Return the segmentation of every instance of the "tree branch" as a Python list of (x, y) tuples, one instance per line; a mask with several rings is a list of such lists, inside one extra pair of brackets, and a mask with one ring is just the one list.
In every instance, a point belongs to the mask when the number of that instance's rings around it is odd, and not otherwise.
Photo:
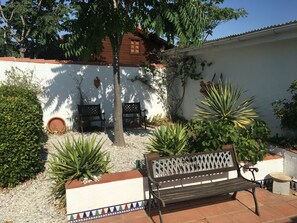
[(1, 1), (0, 2), (0, 10), (1, 16), (4, 20), (7, 24), (8, 22), (8, 21), (4, 14)]
[(23, 27), (21, 33), (21, 42), (24, 38), (25, 34), (25, 29), (26, 23), (22, 15), (20, 15), (20, 17)]
[(21, 43), (21, 39), (19, 39), (15, 34), (13, 30), (14, 29), (10, 27), (9, 30), (14, 39), (19, 43), (20, 41)]
[(38, 3), (37, 7), (38, 9), (39, 12), (42, 4), (42, 0), (40, 0)]

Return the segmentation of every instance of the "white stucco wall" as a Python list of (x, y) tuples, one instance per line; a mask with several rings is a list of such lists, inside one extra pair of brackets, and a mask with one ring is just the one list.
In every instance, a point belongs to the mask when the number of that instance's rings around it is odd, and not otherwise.
[[(226, 47), (222, 46), (193, 51), (189, 51), (188, 54), (203, 59), (213, 63), (211, 66), (206, 68), (203, 74), (203, 82), (211, 81), (216, 72), (216, 80), (222, 72), (224, 81), (228, 81), (244, 90), (246, 97), (255, 96), (255, 105), (262, 119), (267, 122), (273, 134), (280, 132), (280, 122), (275, 118), (271, 104), (278, 99), (291, 98), (291, 94), (287, 90), (291, 82), (297, 79), (297, 43), (296, 38), (292, 39), (280, 40), (272, 42), (270, 40), (276, 37), (272, 37), (267, 41), (239, 41)], [(186, 90), (185, 100), (182, 107), (183, 115), (186, 119), (191, 119), (195, 111), (195, 106), (203, 98), (200, 92), (200, 81), (189, 81)]]
[[(73, 127), (75, 115), (77, 111), (77, 105), (79, 102), (79, 93), (77, 87), (77, 81), (83, 78), (81, 88), (88, 104), (96, 104), (101, 103), (105, 112), (105, 116), (111, 126), (113, 119), (113, 78), (112, 67), (106, 66), (88, 65), (66, 64), (40, 63), (28, 62), (6, 61), (0, 60), (0, 80), (5, 80), (4, 70), (10, 70), (12, 66), (17, 67), (23, 70), (28, 69), (34, 70), (34, 74), (40, 83), (44, 88), (45, 92), (41, 100), (44, 112), (44, 125), (46, 126), (48, 121), (53, 117), (62, 117), (66, 122), (68, 130)], [(158, 100), (157, 96), (139, 81), (133, 82), (129, 80), (144, 71), (140, 68), (134, 67), (121, 67), (120, 71), (121, 73), (122, 102), (141, 102), (142, 109), (147, 109), (148, 118), (158, 114), (165, 115), (161, 105)], [(98, 89), (94, 86), (93, 81), (97, 76), (101, 81), (101, 85)]]
[[(259, 170), (259, 172), (255, 172), (255, 178), (257, 181), (271, 178), (270, 173), (275, 172), (284, 172), (284, 158), (280, 158), (276, 159), (273, 159), (269, 160), (259, 161), (254, 167), (258, 168)], [(246, 178), (248, 179), (252, 179), (252, 175), (249, 171), (243, 172), (242, 170), (242, 175)]]
[(297, 165), (297, 154), (289, 151), (285, 151), (284, 154), (285, 159), (284, 166), (284, 172), (288, 175), (292, 177), (293, 177), (294, 180), (297, 181), (297, 173), (296, 169)]

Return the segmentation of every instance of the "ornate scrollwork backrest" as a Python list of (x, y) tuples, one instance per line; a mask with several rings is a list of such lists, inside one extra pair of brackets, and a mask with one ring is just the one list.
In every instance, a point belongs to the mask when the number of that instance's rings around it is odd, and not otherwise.
[(80, 115), (85, 116), (89, 116), (100, 115), (102, 113), (101, 109), (101, 105), (99, 104), (97, 105), (78, 105), (78, 111)]
[(141, 116), (141, 112), (140, 103), (138, 102), (136, 103), (122, 103), (122, 108), (123, 114), (139, 113)]
[(152, 160), (152, 170), (153, 178), (157, 179), (159, 178), (168, 177), (181, 174), (202, 174), (208, 172), (214, 171), (215, 172), (219, 172), (224, 169), (230, 168), (234, 168), (236, 164), (233, 158), (231, 151), (221, 151), (219, 152), (207, 153), (176, 157), (171, 157)]

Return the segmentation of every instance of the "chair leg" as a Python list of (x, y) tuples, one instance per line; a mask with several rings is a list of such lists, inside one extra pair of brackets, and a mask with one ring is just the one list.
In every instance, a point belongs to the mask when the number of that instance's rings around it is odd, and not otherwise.
[(106, 125), (104, 120), (103, 123), (103, 127), (102, 125), (104, 133), (106, 132)]
[(80, 119), (78, 123), (79, 123), (78, 129), (80, 133), (81, 132), (82, 133), (83, 132), (83, 128), (82, 121)]

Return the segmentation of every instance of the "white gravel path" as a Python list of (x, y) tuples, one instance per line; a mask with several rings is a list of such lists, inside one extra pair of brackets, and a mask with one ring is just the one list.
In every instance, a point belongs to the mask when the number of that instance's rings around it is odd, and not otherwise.
[[(26, 222), (33, 223), (60, 223), (67, 222), (65, 210), (60, 210), (56, 208), (54, 199), (50, 195), (52, 183), (48, 179), (48, 174), (46, 170), (37, 176), (36, 179), (30, 180), (12, 189), (0, 189), (0, 223), (22, 223)], [(112, 146), (112, 142), (110, 139), (112, 132), (108, 129), (107, 134), (101, 133), (96, 133), (98, 139), (102, 137), (105, 141), (103, 149), (109, 151), (111, 158), (112, 167), (111, 172), (117, 172), (130, 170), (135, 168), (135, 161), (138, 160), (143, 159), (143, 154), (147, 152), (146, 145), (149, 141), (153, 129), (143, 130), (145, 129), (140, 129), (136, 130), (132, 130), (125, 133), (125, 139), (127, 146), (123, 147), (116, 147)], [(52, 145), (57, 143), (59, 141), (64, 141), (65, 137), (70, 136), (79, 137), (81, 133), (73, 132), (69, 132), (63, 135), (50, 135), (44, 148), (46, 148), (50, 153), (55, 151)], [(88, 133), (86, 137), (91, 136)]]

